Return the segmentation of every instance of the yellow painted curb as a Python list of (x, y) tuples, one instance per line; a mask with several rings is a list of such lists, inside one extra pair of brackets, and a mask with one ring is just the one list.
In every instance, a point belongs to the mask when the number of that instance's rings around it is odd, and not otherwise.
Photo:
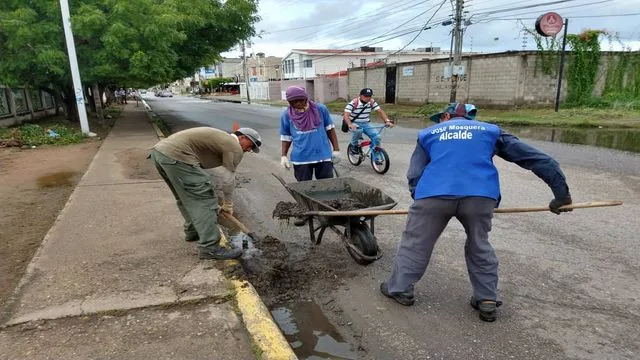
[(233, 284), (235, 288), (237, 303), (247, 329), (251, 335), (255, 344), (259, 347), (262, 353), (260, 359), (271, 360), (297, 360), (297, 357), (286, 340), (278, 327), (275, 323), (270, 313), (260, 298), (255, 289), (249, 282), (244, 281), (232, 280)]
[(165, 135), (163, 133), (156, 124), (152, 121), (151, 122), (151, 123), (155, 131), (158, 138), (165, 138)]
[[(236, 293), (236, 299), (238, 307), (242, 315), (242, 319), (253, 341), (261, 351), (260, 359), (269, 360), (299, 360), (272, 317), (269, 311), (262, 301), (259, 295), (251, 283), (243, 280), (231, 280)], [(221, 236), (221, 244), (226, 247), (229, 243), (225, 235), (220, 230)], [(229, 263), (240, 265), (238, 260), (229, 260)]]

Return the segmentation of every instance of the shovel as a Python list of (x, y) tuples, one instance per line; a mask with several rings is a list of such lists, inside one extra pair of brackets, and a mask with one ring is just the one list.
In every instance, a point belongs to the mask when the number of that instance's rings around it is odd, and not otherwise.
[(240, 233), (239, 235), (242, 239), (242, 245), (243, 249), (248, 249), (248, 242), (249, 238), (255, 243), (260, 241), (259, 237), (255, 233), (251, 231), (242, 223), (231, 214), (224, 212), (220, 212), (219, 215), (223, 220), (226, 220), (232, 224)]
[[(309, 216), (325, 216), (329, 217), (334, 216), (366, 216), (389, 215), (404, 215), (408, 214), (408, 210), (400, 209), (395, 210), (366, 210), (344, 211), (321, 211), (307, 212), (302, 215)], [(583, 203), (578, 203), (562, 206), (558, 209), (579, 209), (599, 207), (615, 206), (622, 205), (624, 202), (617, 200), (611, 201), (599, 201)], [(549, 211), (550, 210), (548, 206), (542, 206), (538, 207), (510, 208), (501, 208), (495, 209), (494, 213), (512, 213), (535, 212)]]

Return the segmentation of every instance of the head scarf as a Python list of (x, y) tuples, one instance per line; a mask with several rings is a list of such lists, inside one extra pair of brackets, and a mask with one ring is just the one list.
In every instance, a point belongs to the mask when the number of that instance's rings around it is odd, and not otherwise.
[(296, 128), (302, 131), (308, 131), (317, 128), (321, 121), (319, 111), (316, 103), (308, 99), (308, 97), (305, 89), (301, 87), (291, 86), (286, 90), (286, 97), (287, 101), (299, 100), (301, 99), (308, 100), (309, 107), (303, 112), (298, 112), (289, 104), (288, 111), (289, 117)]

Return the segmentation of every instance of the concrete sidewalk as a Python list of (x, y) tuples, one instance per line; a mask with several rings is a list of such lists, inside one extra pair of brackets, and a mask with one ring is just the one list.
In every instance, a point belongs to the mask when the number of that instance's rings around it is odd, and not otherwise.
[(129, 105), (118, 120), (29, 265), (25, 276), (1, 315), (0, 352), (1, 359), (252, 359), (261, 354), (262, 358), (295, 359), (293, 353), (250, 284), (227, 280), (213, 262), (199, 260), (194, 245), (183, 240), (181, 217), (169, 190), (145, 156), (159, 139), (144, 109)]

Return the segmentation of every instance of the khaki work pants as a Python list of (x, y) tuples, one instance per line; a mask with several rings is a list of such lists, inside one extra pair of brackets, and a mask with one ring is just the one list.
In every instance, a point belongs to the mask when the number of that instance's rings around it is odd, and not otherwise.
[(198, 248), (210, 250), (218, 247), (221, 237), (218, 225), (218, 200), (213, 188), (210, 175), (205, 172), (199, 166), (191, 165), (178, 161), (166, 156), (154, 149), (151, 153), (150, 157), (161, 176), (167, 184), (175, 197), (177, 205), (185, 220), (184, 229), (186, 237), (193, 239), (198, 237)]

